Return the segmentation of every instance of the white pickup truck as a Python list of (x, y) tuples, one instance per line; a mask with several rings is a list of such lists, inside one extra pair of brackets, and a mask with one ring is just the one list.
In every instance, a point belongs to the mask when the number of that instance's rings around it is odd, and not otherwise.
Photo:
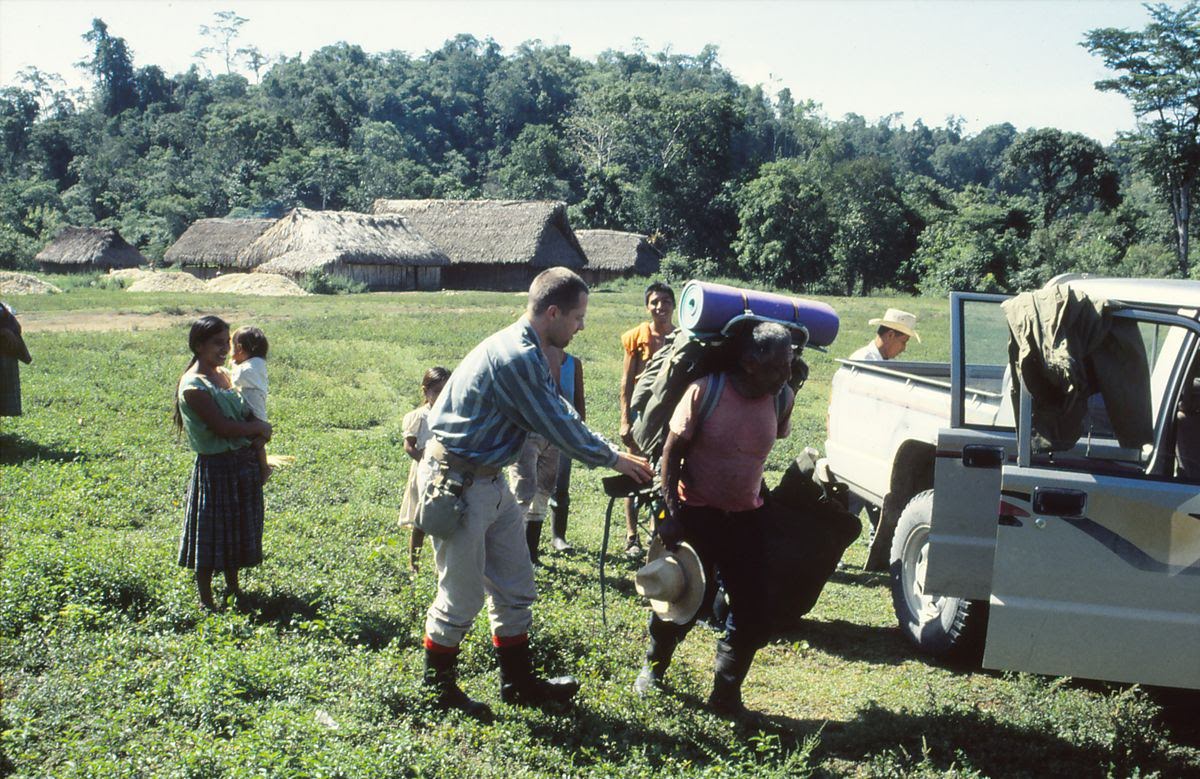
[(1134, 321), (1145, 345), (1154, 431), (1153, 443), (1139, 448), (1120, 447), (1099, 396), (1091, 398), (1083, 435), (1071, 451), (1052, 453), (1035, 449), (1029, 393), (1021, 386), (1017, 414), (1010, 399), (1009, 334), (999, 295), (952, 293), (950, 363), (843, 361), (833, 380), (826, 451), (828, 468), (868, 507), (875, 522), (869, 566), (890, 565), (894, 608), (902, 631), (923, 652), (943, 657), (970, 655), (982, 646), (984, 667), (1187, 688), (1200, 688), (1200, 478), (1183, 470), (1177, 446), (1180, 401), (1191, 402), (1200, 327), (1200, 281), (1107, 279), (1064, 276), (1051, 281), (1116, 306), (1116, 316)]

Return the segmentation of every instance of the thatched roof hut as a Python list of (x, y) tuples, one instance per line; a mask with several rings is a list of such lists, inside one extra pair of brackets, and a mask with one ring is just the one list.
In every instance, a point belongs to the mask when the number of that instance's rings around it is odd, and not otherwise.
[(246, 219), (212, 218), (199, 220), (192, 224), (164, 254), (164, 261), (201, 278), (210, 278), (222, 272), (247, 271), (252, 269), (239, 261), (239, 253), (255, 241), (278, 220), (272, 219)]
[(403, 217), (396, 215), (377, 216), (351, 212), (315, 211), (295, 208), (239, 254), (239, 263), (255, 268), (256, 272), (277, 273), (297, 279), (313, 271), (343, 277), (366, 284), (371, 290), (439, 289), (441, 284), (440, 270), (450, 262), (447, 256), (410, 228)]
[(443, 287), (462, 289), (527, 289), (532, 278), (548, 267), (563, 266), (578, 270), (585, 265), (585, 257), (567, 220), (565, 203), (551, 201), (451, 200), (380, 200), (374, 201), (373, 214), (401, 214), (418, 233), (445, 252), (451, 263), (442, 273)]
[(579, 230), (575, 233), (587, 259), (587, 266), (580, 272), (589, 283), (595, 283), (609, 279), (636, 275), (649, 276), (658, 272), (662, 254), (648, 242), (647, 237), (639, 234), (605, 229)]
[(86, 272), (136, 267), (148, 263), (147, 259), (134, 247), (127, 243), (115, 229), (94, 227), (75, 227), (67, 226), (34, 258), (43, 272), (58, 273)]

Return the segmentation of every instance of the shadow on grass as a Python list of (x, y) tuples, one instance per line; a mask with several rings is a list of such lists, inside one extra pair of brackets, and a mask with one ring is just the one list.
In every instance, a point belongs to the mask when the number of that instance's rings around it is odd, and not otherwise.
[(896, 628), (862, 625), (842, 620), (822, 622), (803, 620), (799, 625), (777, 634), (775, 639), (783, 641), (803, 641), (813, 648), (852, 661), (863, 661), (881, 665), (897, 665), (917, 657)]
[(870, 588), (885, 589), (890, 588), (890, 574), (885, 571), (869, 571), (859, 568), (852, 568), (848, 567), (841, 570), (835, 571), (828, 581), (840, 584)]
[[(679, 726), (677, 732), (671, 732), (659, 727), (649, 726), (641, 721), (611, 716), (583, 707), (574, 707), (569, 718), (536, 718), (529, 723), (531, 737), (571, 754), (588, 755), (598, 762), (608, 762), (619, 765), (627, 761), (632, 754), (645, 754), (655, 765), (668, 756), (677, 766), (683, 760), (698, 767), (707, 766), (722, 756), (728, 756), (728, 735), (705, 721), (677, 714), (672, 719)], [(803, 742), (804, 736), (817, 730), (821, 723), (782, 717), (763, 717), (737, 725), (744, 738), (749, 738), (761, 731), (779, 736), (780, 744), (786, 749), (798, 748)], [(687, 695), (679, 698), (684, 707), (699, 712), (703, 703), (693, 696)]]
[[(247, 615), (251, 622), (263, 625), (271, 625), (281, 630), (294, 628), (299, 624), (322, 619), (322, 606), (288, 593), (256, 593), (247, 589), (236, 607)], [(387, 646), (394, 638), (408, 635), (408, 627), (401, 619), (371, 611), (367, 611), (356, 615), (352, 623), (340, 625), (337, 633), (341, 641), (349, 645), (362, 646), (372, 649), (380, 649)]]
[(312, 621), (320, 614), (318, 606), (291, 594), (278, 592), (262, 593), (246, 589), (238, 603), (238, 609), (248, 614), (252, 622), (263, 624), (275, 624), (280, 627), (287, 627), (296, 622)]
[[(942, 771), (967, 766), (987, 776), (1043, 776), (1104, 777), (1114, 768), (1122, 774), (1121, 759), (1110, 750), (1093, 744), (1076, 744), (1037, 728), (1003, 723), (986, 713), (973, 709), (941, 708), (925, 712), (893, 711), (872, 705), (859, 711), (855, 719), (847, 723), (830, 723), (825, 729), (815, 755), (822, 759), (835, 758), (855, 760), (888, 752), (913, 765), (924, 761)], [(1177, 758), (1159, 754), (1160, 765), (1137, 765), (1141, 771), (1161, 770), (1164, 775), (1182, 775), (1192, 769)]]
[(78, 451), (61, 450), (46, 446), (14, 434), (0, 434), (0, 464), (11, 465), (21, 464), (30, 461), (69, 462), (81, 462), (87, 459), (87, 455)]

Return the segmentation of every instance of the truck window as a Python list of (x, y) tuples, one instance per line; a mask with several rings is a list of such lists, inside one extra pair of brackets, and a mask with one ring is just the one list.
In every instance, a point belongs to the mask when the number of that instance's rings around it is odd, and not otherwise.
[[(1040, 466), (1089, 472), (1153, 473), (1200, 481), (1200, 402), (1195, 405), (1197, 413), (1194, 419), (1177, 417), (1177, 413), (1193, 397), (1188, 391), (1192, 383), (1181, 380), (1178, 367), (1185, 350), (1190, 348), (1191, 332), (1183, 327), (1139, 320), (1137, 324), (1143, 342), (1150, 379), (1150, 417), (1155, 423), (1154, 443), (1139, 449), (1120, 446), (1103, 398), (1098, 392), (1090, 396), (1082, 436), (1072, 451), (1053, 454), (1034, 452), (1034, 459)], [(1192, 464), (1185, 475), (1181, 463), (1185, 460)], [(1176, 450), (1181, 441), (1184, 448), (1182, 454)], [(1194, 397), (1200, 401), (1200, 391)], [(1196, 443), (1188, 443), (1196, 436)]]
[(964, 426), (976, 428), (1011, 430), (1015, 429), (1012, 405), (1010, 400), (1011, 378), (1008, 368), (1008, 352), (1009, 330), (1003, 310), (995, 301), (963, 300), (961, 304), (962, 348), (961, 363), (964, 367), (961, 397), (956, 400), (962, 404)]

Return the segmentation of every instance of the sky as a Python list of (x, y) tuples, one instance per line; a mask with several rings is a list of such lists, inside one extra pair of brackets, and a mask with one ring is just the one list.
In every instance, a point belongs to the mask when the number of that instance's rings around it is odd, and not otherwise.
[(1106, 144), (1135, 124), (1126, 99), (1094, 90), (1093, 83), (1109, 74), (1098, 60), (1079, 45), (1087, 30), (1099, 27), (1144, 28), (1149, 17), (1140, 3), (1127, 0), (843, 0), (834, 3), (823, 0), (686, 0), (459, 1), (383, 0), (170, 0), (0, 0), (0, 85), (15, 85), (18, 72), (28, 65), (59, 74), (73, 87), (87, 84), (87, 76), (74, 65), (90, 53), (82, 37), (96, 16), (106, 21), (110, 34), (125, 38), (137, 66), (156, 64), (172, 75), (187, 69), (204, 43), (198, 29), (218, 11), (231, 10), (248, 19), (240, 30), (239, 45), (254, 45), (267, 54), (305, 55), (325, 45), (345, 40), (373, 53), (397, 49), (419, 56), (461, 32), (495, 40), (507, 53), (526, 40), (569, 45), (574, 56), (590, 59), (607, 49), (696, 54), (708, 43), (719, 46), (719, 61), (742, 82), (763, 85), (771, 95), (787, 86), (796, 100), (814, 100), (831, 120), (856, 112), (871, 121), (899, 112), (903, 124), (943, 125), (950, 115), (963, 118), (968, 134), (1007, 120), (1021, 130), (1049, 126), (1083, 133)]

